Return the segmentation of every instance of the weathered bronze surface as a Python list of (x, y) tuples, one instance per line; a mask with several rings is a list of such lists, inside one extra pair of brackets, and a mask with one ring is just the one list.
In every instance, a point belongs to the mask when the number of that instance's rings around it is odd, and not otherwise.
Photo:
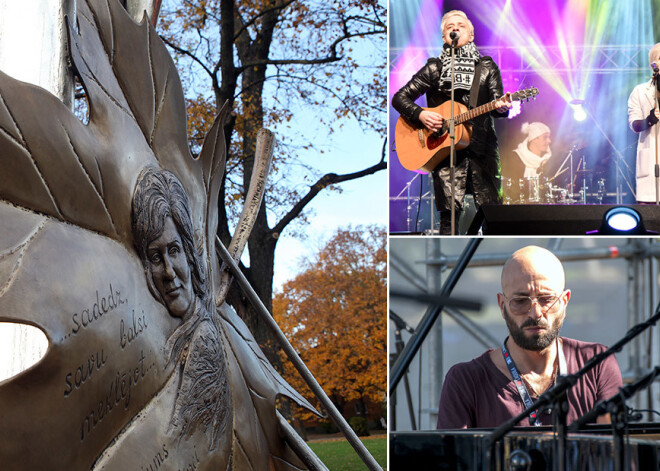
[(217, 117), (198, 159), (193, 159), (187, 146), (184, 99), (176, 68), (149, 22), (135, 23), (116, 0), (78, 0), (78, 22), (68, 27), (72, 60), (86, 89), (90, 104), (89, 125), (84, 125), (51, 93), (0, 74), (0, 320), (37, 325), (50, 341), (45, 358), (30, 369), (0, 384), (0, 461), (3, 470), (150, 469), (285, 470), (303, 467), (284, 441), (275, 410), (275, 396), (284, 394), (306, 407), (312, 407), (282, 379), (268, 363), (247, 328), (229, 306), (215, 304), (222, 285), (215, 245), (218, 191), (224, 168), (223, 115)]

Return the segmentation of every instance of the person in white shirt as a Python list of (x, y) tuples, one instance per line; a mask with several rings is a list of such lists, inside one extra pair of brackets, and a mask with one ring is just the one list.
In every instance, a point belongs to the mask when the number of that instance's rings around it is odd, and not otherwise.
[(550, 147), (551, 141), (551, 130), (546, 124), (539, 122), (523, 123), (522, 132), (528, 136), (517, 146), (514, 152), (518, 158), (512, 166), (516, 175), (510, 175), (516, 178), (530, 178), (535, 177), (542, 173), (546, 164), (552, 156)]
[[(640, 203), (654, 203), (656, 199), (655, 181), (656, 143), (658, 136), (658, 128), (657, 124), (660, 119), (660, 112), (656, 106), (656, 96), (660, 96), (657, 80), (652, 79), (635, 87), (630, 95), (628, 102), (628, 112), (630, 128), (639, 135), (638, 140), (636, 166), (636, 200)], [(660, 43), (653, 45), (649, 52), (649, 63), (651, 67), (660, 65)]]

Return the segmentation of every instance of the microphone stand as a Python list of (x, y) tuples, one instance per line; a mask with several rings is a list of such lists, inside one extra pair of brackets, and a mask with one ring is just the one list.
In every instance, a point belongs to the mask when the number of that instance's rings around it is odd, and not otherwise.
[[(401, 331), (406, 330), (414, 335), (415, 330), (408, 326), (404, 320), (390, 309), (390, 318), (395, 324), (396, 328), (394, 331), (395, 338), (396, 356), (395, 361), (400, 356), (405, 344), (402, 338)], [(407, 371), (403, 377), (408, 409), (412, 430), (417, 430), (409, 383)], [(393, 407), (391, 412), (392, 416), (392, 419), (395, 419), (395, 411)], [(393, 425), (392, 430), (396, 429)], [(393, 398), (395, 402), (397, 398)]]
[(547, 405), (552, 404), (554, 428), (556, 435), (556, 450), (561, 453), (554, 468), (558, 471), (566, 471), (566, 417), (567, 409), (566, 394), (567, 390), (576, 384), (579, 378), (613, 354), (620, 351), (627, 343), (660, 320), (660, 303), (658, 305), (653, 316), (646, 321), (632, 327), (623, 338), (608, 349), (594, 356), (576, 373), (564, 376), (558, 376), (555, 386), (543, 393), (533, 404), (518, 415), (504, 423), (492, 432), (488, 439), (487, 446), (487, 462), (491, 469), (495, 469), (494, 462), (497, 442), (522, 420), (528, 417), (533, 411), (544, 409)]
[(638, 380), (620, 389), (618, 393), (608, 399), (600, 401), (586, 414), (571, 424), (568, 428), (569, 431), (576, 432), (584, 425), (595, 421), (597, 417), (605, 413), (610, 413), (614, 439), (615, 471), (621, 471), (625, 470), (626, 456), (624, 442), (624, 437), (627, 426), (627, 413), (624, 402), (638, 391), (651, 385), (656, 377), (660, 374), (660, 366), (656, 366), (652, 371)]
[(574, 191), (574, 184), (573, 180), (574, 176), (574, 167), (573, 152), (571, 151), (570, 155), (569, 153), (570, 159), (570, 188), (569, 192), (571, 200), (573, 199)]
[(450, 103), (451, 109), (449, 125), (450, 149), (450, 174), (451, 196), (451, 234), (456, 235), (456, 230), (455, 212), (456, 208), (455, 199), (455, 125), (454, 120), (455, 90), (455, 54), (456, 44), (459, 38), (457, 33), (453, 32), (449, 34), (452, 39), (450, 47), (451, 47), (451, 84)]

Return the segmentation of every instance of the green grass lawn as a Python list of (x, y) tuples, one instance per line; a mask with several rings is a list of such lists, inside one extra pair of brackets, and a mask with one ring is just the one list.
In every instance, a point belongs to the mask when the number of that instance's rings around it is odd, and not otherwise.
[[(340, 440), (324, 441), (316, 441), (307, 443), (310, 447), (331, 471), (358, 471), (367, 470), (366, 466), (351, 446), (344, 438)], [(386, 470), (387, 454), (387, 440), (385, 435), (373, 438), (365, 437), (362, 440), (368, 450), (381, 466)]]

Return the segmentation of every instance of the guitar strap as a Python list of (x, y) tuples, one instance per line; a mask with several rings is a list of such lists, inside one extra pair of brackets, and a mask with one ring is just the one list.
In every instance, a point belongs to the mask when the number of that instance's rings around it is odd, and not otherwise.
[(477, 102), (479, 93), (479, 89), (482, 67), (482, 62), (483, 61), (479, 60), (476, 65), (474, 76), (472, 84), (470, 91), (469, 109), (473, 109), (477, 106)]

